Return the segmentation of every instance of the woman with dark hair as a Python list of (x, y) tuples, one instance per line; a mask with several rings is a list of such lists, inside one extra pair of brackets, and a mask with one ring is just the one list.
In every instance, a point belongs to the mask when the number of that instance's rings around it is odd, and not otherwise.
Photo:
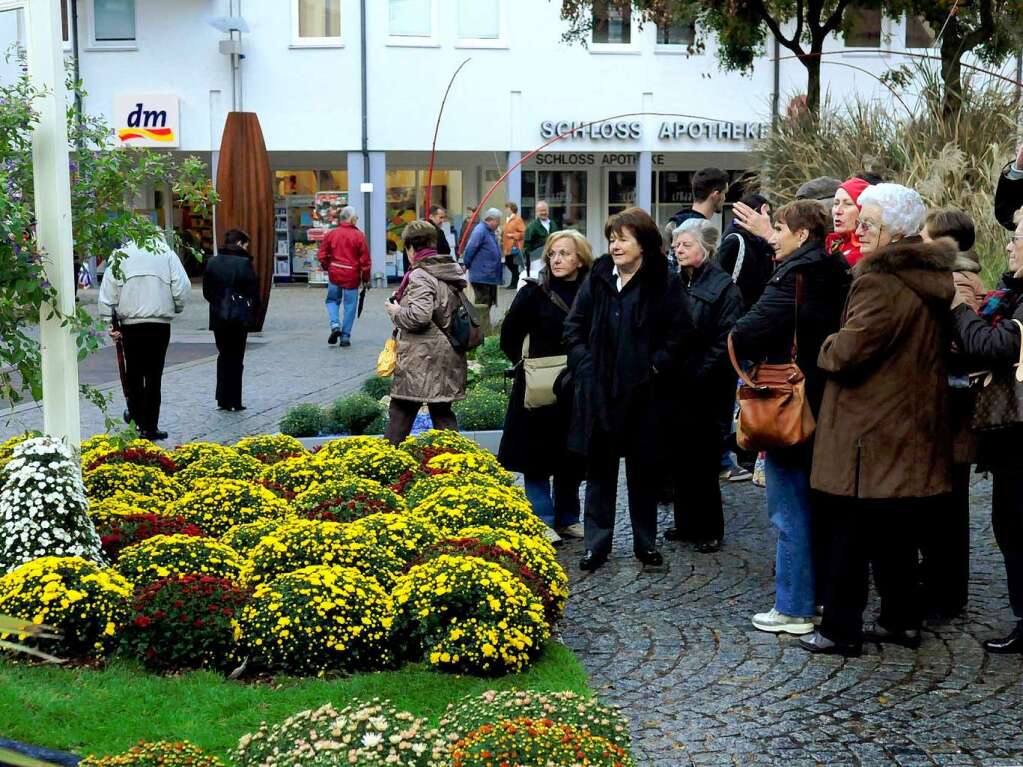
[(209, 303), (209, 327), (213, 332), (218, 351), (216, 397), (219, 409), (234, 412), (245, 410), (242, 400), (242, 388), (243, 364), (248, 332), (254, 321), (259, 298), (258, 280), (247, 248), (251, 238), (243, 231), (236, 228), (225, 233), (225, 243), (206, 264), (203, 282), (203, 296)]
[(625, 457), (634, 553), (643, 564), (658, 565), (664, 560), (656, 547), (657, 521), (657, 487), (661, 474), (662, 436), (670, 400), (681, 379), (692, 368), (682, 359), (692, 353), (697, 342), (686, 295), (677, 275), (669, 272), (657, 224), (639, 208), (631, 208), (610, 217), (605, 227), (610, 252), (596, 261), (565, 322), (565, 343), (568, 349), (568, 365), (576, 386), (568, 448), (587, 457), (584, 537), (586, 552), (580, 563), (581, 570), (594, 571), (608, 560), (614, 527), (619, 462)]
[[(790, 363), (795, 346), (797, 364), (805, 377), (807, 401), (816, 417), (825, 385), (824, 374), (818, 369), (817, 356), (824, 339), (838, 328), (848, 282), (846, 262), (840, 256), (825, 253), (824, 243), (829, 227), (826, 209), (815, 200), (797, 200), (782, 207), (776, 214), (771, 242), (778, 264), (760, 299), (736, 324), (731, 334), (737, 358), (757, 363)], [(767, 513), (778, 534), (775, 569), (776, 599), (772, 609), (752, 616), (753, 625), (764, 632), (798, 634), (812, 633), (816, 605), (820, 604), (814, 579), (817, 568), (813, 551), (820, 549), (811, 518), (810, 476), (813, 452), (812, 441), (791, 448), (768, 450), (766, 455)]]

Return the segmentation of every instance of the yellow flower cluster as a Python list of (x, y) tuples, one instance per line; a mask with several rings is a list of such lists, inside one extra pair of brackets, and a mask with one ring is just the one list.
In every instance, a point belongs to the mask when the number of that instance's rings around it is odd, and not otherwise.
[(502, 485), (511, 486), (514, 481), (514, 476), (503, 468), (495, 457), (491, 453), (480, 452), (476, 453), (443, 453), (435, 456), (427, 462), (427, 469), (464, 476), (469, 475), (482, 475), (493, 479)]
[(315, 481), (295, 497), (293, 504), (297, 511), (310, 511), (325, 502), (338, 501), (373, 500), (382, 502), (386, 511), (403, 513), (407, 511), (405, 500), (390, 489), (376, 481), (353, 476), (340, 479), (320, 479)]
[[(196, 525), (211, 536), (220, 536), (234, 525), (263, 519), (282, 520), (291, 513), (291, 506), (263, 487), (247, 481), (215, 478), (203, 478), (192, 481), (190, 491), (168, 506), (166, 513), (171, 516), (179, 516)], [(200, 465), (202, 460), (189, 468)]]
[(224, 767), (224, 763), (219, 758), (204, 753), (201, 749), (187, 741), (177, 742), (160, 741), (153, 743), (141, 742), (122, 754), (104, 757), (88, 757), (79, 762), (79, 767), (156, 767)]
[(352, 449), (364, 447), (382, 448), (390, 445), (384, 437), (371, 436), (355, 436), (346, 438), (332, 440), (324, 443), (315, 455), (319, 459), (339, 459)]
[(272, 464), (291, 457), (308, 455), (308, 451), (296, 437), (280, 434), (258, 435), (243, 438), (236, 443), (234, 447), (239, 452), (257, 459), (266, 464)]
[(220, 542), (228, 546), (244, 557), (248, 557), (253, 549), (257, 546), (264, 537), (276, 531), (282, 522), (269, 519), (260, 519), (255, 521), (232, 526), (228, 531), (219, 537)]
[[(81, 441), (79, 449), (82, 456), (99, 449), (106, 448), (114, 444), (114, 440), (109, 434), (101, 433), (90, 437)], [(21, 439), (24, 437), (15, 437), (14, 439)]]
[(344, 471), (365, 478), (375, 480), (385, 485), (392, 485), (406, 472), (417, 471), (419, 464), (410, 454), (387, 445), (359, 447), (348, 450), (341, 459), (341, 465)]
[(496, 767), (500, 765), (572, 765), (576, 767), (634, 767), (635, 763), (627, 751), (584, 728), (577, 728), (548, 719), (520, 717), (482, 726), (454, 744), (450, 754), (450, 767)]
[[(173, 501), (181, 495), (181, 487), (177, 481), (156, 468), (129, 463), (104, 464), (84, 473), (83, 478), (89, 499), (100, 500), (128, 491), (151, 497), (162, 502)], [(149, 510), (153, 513), (163, 513), (155, 510)]]
[[(441, 488), (450, 487), (464, 487), (468, 482), (474, 485), (497, 486), (502, 484), (488, 475), (476, 474), (469, 479), (458, 474), (444, 473), (445, 474), (428, 474), (422, 475), (410, 483), (404, 492), (405, 500), (410, 508), (414, 509), (428, 497)], [(510, 488), (514, 491), (519, 488)]]
[(178, 472), (176, 479), (186, 488), (190, 486), (197, 480), (207, 478), (217, 478), (243, 480), (257, 480), (263, 470), (264, 464), (249, 455), (244, 455), (233, 450), (229, 453), (208, 454), (189, 464)]
[(465, 527), (484, 525), (515, 531), (527, 536), (542, 537), (545, 531), (545, 525), (533, 512), (529, 503), (518, 493), (509, 488), (476, 484), (466, 484), (460, 487), (442, 487), (413, 509), (416, 513), (431, 520), (445, 533), (452, 534)]
[[(129, 617), (133, 585), (118, 574), (79, 557), (42, 557), (20, 566), (0, 578), (0, 613), (53, 628), (60, 638), (45, 643), (39, 648), (49, 653), (71, 657), (102, 655), (114, 647), (117, 630)], [(8, 635), (0, 634), (0, 640), (11, 639)]]
[(541, 649), (550, 634), (542, 604), (521, 581), (499, 565), (475, 557), (444, 555), (414, 567), (399, 579), (392, 593), (396, 612), (396, 634), (410, 638), (409, 652), (419, 652), (429, 664), (448, 671), (475, 674), (497, 674), (524, 669)]
[(231, 447), (212, 442), (197, 441), (183, 444), (174, 449), (170, 456), (180, 468), (184, 468), (201, 459), (212, 455), (227, 456), (239, 454)]
[(345, 474), (337, 460), (323, 458), (302, 456), (301, 457), (289, 458), (265, 467), (260, 474), (260, 480), (268, 485), (279, 486), (292, 493), (300, 493), (308, 489), (313, 483), (343, 478)]
[[(87, 467), (100, 460), (125, 451), (131, 451), (139, 454), (140, 458), (165, 458), (173, 460), (170, 453), (148, 439), (135, 439), (126, 443), (123, 447), (109, 440), (99, 443), (93, 448), (87, 451), (83, 448), (81, 454), (81, 466)], [(155, 465), (155, 461), (134, 460), (133, 463), (144, 463), (148, 465)]]
[(350, 524), (349, 528), (355, 532), (356, 537), (373, 540), (374, 546), (386, 549), (397, 557), (404, 564), (411, 562), (423, 549), (439, 540), (441, 536), (440, 530), (430, 520), (415, 514), (378, 513), (363, 518)]
[(120, 494), (100, 500), (94, 501), (90, 500), (88, 512), (95, 525), (107, 524), (120, 517), (139, 515), (149, 513), (162, 513), (162, 511), (149, 511), (151, 507), (155, 505), (164, 506), (153, 499), (145, 496), (135, 496), (135, 494)]
[(442, 450), (455, 453), (480, 453), (484, 452), (476, 443), (457, 432), (450, 430), (440, 430), (432, 429), (407, 438), (398, 447), (416, 457), (417, 462), (421, 462), (427, 449)]
[(256, 588), (251, 600), (242, 612), (235, 634), (257, 666), (298, 674), (322, 673), (328, 670), (349, 670), (382, 667), (391, 661), (389, 642), (394, 615), (392, 600), (375, 580), (353, 568), (317, 565), (284, 574)]
[(116, 571), (140, 587), (157, 580), (174, 575), (196, 574), (218, 577), (238, 582), (245, 561), (233, 549), (211, 538), (182, 535), (157, 535), (124, 549), (121, 553), (116, 564)]

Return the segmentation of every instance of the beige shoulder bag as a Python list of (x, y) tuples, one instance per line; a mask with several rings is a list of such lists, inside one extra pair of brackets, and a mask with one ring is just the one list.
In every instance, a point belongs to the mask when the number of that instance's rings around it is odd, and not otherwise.
[(554, 385), (557, 379), (567, 367), (567, 355), (529, 358), (529, 335), (523, 341), (522, 359), (525, 381), (524, 406), (527, 410), (531, 410), (556, 404), (556, 397), (554, 391)]

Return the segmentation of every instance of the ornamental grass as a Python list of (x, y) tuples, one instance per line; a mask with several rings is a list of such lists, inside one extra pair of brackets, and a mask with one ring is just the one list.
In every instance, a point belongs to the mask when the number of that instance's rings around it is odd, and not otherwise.
[(183, 535), (158, 535), (124, 549), (115, 565), (119, 573), (140, 588), (155, 581), (175, 575), (205, 575), (239, 581), (244, 561), (234, 550), (212, 538), (198, 537)]
[[(167, 515), (179, 516), (200, 527), (212, 536), (220, 536), (234, 525), (263, 519), (282, 520), (291, 513), (291, 506), (266, 488), (248, 481), (219, 478), (196, 479), (191, 485), (190, 490), (167, 508)], [(200, 465), (201, 461), (192, 467)]]
[(506, 765), (551, 765), (581, 767), (634, 767), (634, 761), (627, 751), (585, 729), (580, 729), (548, 719), (521, 717), (482, 726), (455, 743), (450, 752), (450, 767), (500, 767)]
[(408, 654), (444, 671), (482, 675), (521, 671), (539, 653), (549, 636), (543, 605), (520, 580), (499, 565), (474, 557), (442, 555), (435, 559), (413, 567), (399, 579), (392, 593), (396, 612), (395, 635)]
[(226, 767), (219, 758), (205, 753), (198, 747), (186, 741), (177, 742), (159, 741), (154, 743), (141, 742), (122, 754), (103, 757), (88, 757), (79, 762), (79, 767)]
[(289, 458), (307, 456), (309, 452), (297, 438), (282, 434), (275, 434), (271, 435), (257, 435), (243, 438), (236, 443), (234, 447), (238, 452), (255, 458), (265, 464), (273, 464)]
[(181, 471), (173, 479), (161, 470), (146, 466), (130, 463), (113, 463), (100, 465), (84, 473), (85, 488), (90, 499), (101, 500), (125, 492), (133, 492), (165, 502), (173, 501), (181, 495), (182, 491), (179, 481), (184, 481)]
[(518, 493), (509, 488), (470, 483), (459, 487), (443, 487), (432, 494), (414, 508), (416, 513), (431, 520), (446, 534), (453, 534), (466, 527), (487, 526), (511, 530), (529, 536), (542, 537), (547, 527), (533, 512), (529, 502)]
[(257, 587), (251, 599), (242, 612), (236, 636), (253, 663), (259, 667), (297, 674), (322, 674), (329, 670), (355, 670), (387, 667), (393, 660), (390, 645), (390, 632), (394, 619), (393, 601), (375, 579), (353, 568), (317, 565), (283, 574)]
[[(60, 638), (45, 641), (37, 648), (49, 653), (71, 658), (97, 657), (105, 655), (115, 646), (117, 632), (129, 616), (133, 585), (117, 573), (79, 557), (42, 557), (21, 566), (0, 578), (0, 613), (51, 627)], [(31, 645), (33, 639), (0, 634), (0, 640), (14, 639)]]

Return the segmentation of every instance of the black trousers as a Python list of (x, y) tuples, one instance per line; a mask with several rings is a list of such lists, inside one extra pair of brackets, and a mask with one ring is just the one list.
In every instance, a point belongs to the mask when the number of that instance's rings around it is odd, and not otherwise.
[(919, 529), (924, 516), (934, 505), (934, 499), (860, 499), (822, 495), (823, 513), (830, 515), (829, 577), (820, 632), (833, 641), (861, 643), (863, 634), (863, 614), (868, 602), (869, 572), (873, 569), (874, 582), (881, 599), (881, 609), (878, 622), (889, 630), (918, 629), (921, 623), (917, 556)]
[[(616, 514), (618, 479), (620, 458), (614, 449), (592, 450), (587, 458), (584, 524), (586, 549), (600, 555), (608, 553), (611, 548)], [(657, 483), (659, 476), (657, 469), (648, 458), (627, 457), (625, 458), (629, 508), (634, 540), (634, 552), (650, 551), (656, 547), (657, 522)]]
[(701, 541), (722, 540), (724, 533), (724, 522), (719, 477), (722, 441), (719, 429), (721, 425), (715, 422), (700, 429), (691, 429), (685, 438), (688, 449), (683, 449), (672, 472), (674, 480), (674, 524), (684, 540)]
[(933, 515), (921, 527), (920, 547), (921, 561), (921, 578), (925, 609), (939, 614), (954, 615), (967, 605), (970, 568), (970, 551), (969, 486), (971, 465), (967, 464), (955, 464), (952, 472), (953, 492), (934, 499)]
[(515, 256), (508, 254), (504, 259), (504, 264), (509, 270), (511, 274), (510, 280), (507, 286), (509, 288), (517, 286), (520, 270), (519, 266), (516, 260)]
[(1023, 621), (1023, 474), (1018, 466), (993, 466), (992, 470), (993, 480), (992, 505), (992, 526), (995, 537), (1004, 559), (1011, 608), (1016, 618)]
[(242, 391), (243, 361), (246, 348), (247, 330), (229, 328), (214, 331), (215, 342), (219, 353), (217, 367), (216, 400), (219, 406), (226, 408), (238, 407), (242, 406)]
[[(387, 427), (385, 436), (392, 445), (397, 445), (410, 434), (417, 414), (423, 403), (408, 400), (393, 398), (390, 401)], [(457, 420), (450, 402), (426, 403), (435, 429), (458, 430)]]
[(162, 376), (170, 335), (170, 324), (153, 323), (122, 324), (122, 340), (125, 358), (128, 410), (138, 429), (143, 432), (154, 431), (158, 428), (161, 403)]

